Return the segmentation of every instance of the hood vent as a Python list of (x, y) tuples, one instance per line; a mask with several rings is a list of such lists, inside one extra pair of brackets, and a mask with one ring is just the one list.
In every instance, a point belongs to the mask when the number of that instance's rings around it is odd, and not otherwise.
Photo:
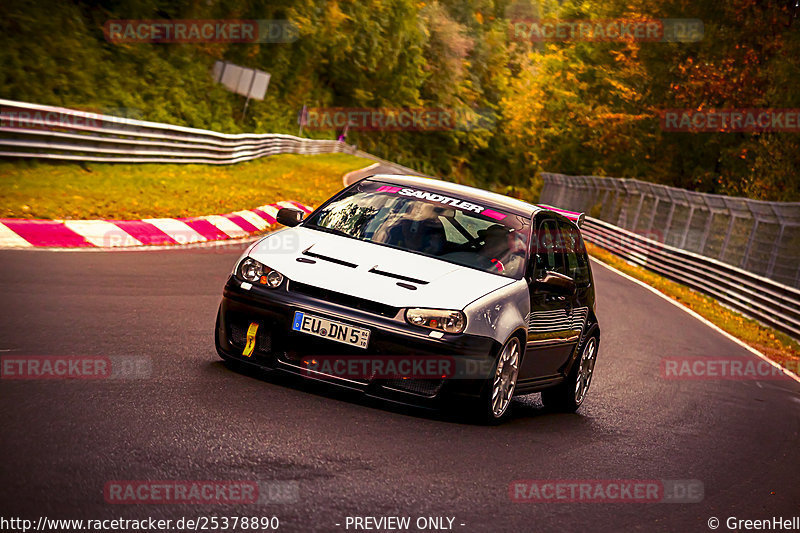
[(411, 277), (393, 273), (378, 269), (377, 266), (370, 269), (369, 272), (372, 273), (392, 278), (418, 284), (425, 285), (429, 282), (422, 280)]
[(344, 266), (351, 268), (357, 268), (358, 265), (344, 260), (310, 251), (313, 246), (303, 251), (302, 253), (307, 256), (321, 260), (326, 261)]

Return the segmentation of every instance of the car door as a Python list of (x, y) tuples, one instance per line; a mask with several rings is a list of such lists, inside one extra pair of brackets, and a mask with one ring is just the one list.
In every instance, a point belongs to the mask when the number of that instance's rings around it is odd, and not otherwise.
[(520, 369), (520, 380), (532, 380), (551, 377), (558, 375), (574, 350), (579, 337), (573, 329), (572, 318), (573, 298), (546, 291), (536, 284), (548, 272), (555, 272), (569, 276), (564, 250), (565, 240), (562, 235), (557, 221), (552, 218), (543, 218), (537, 225), (532, 245), (529, 276), (530, 312), (528, 316), (528, 329), (526, 353)]
[(576, 292), (572, 295), (571, 326), (572, 334), (579, 337), (579, 343), (583, 341), (583, 337), (586, 332), (589, 314), (590, 296), (592, 288), (589, 260), (578, 228), (570, 221), (558, 220), (560, 234), (563, 241), (563, 246), (566, 270), (567, 275), (576, 282)]

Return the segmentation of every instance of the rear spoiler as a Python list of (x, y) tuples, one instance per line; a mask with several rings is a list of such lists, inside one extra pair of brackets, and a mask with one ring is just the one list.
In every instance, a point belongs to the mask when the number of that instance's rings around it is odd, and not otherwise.
[(537, 207), (553, 211), (562, 215), (574, 222), (578, 227), (582, 227), (585, 220), (585, 214), (583, 213), (569, 211), (554, 207), (549, 205), (543, 204), (537, 204)]

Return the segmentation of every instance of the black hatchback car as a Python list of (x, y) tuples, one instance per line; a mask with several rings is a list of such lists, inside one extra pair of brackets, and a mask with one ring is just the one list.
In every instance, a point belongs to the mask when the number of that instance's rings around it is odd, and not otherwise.
[(259, 239), (239, 258), (225, 287), (216, 325), (216, 347), (222, 358), (285, 371), (405, 403), (437, 403), (444, 399), (467, 400), (480, 416), (492, 422), (505, 416), (513, 396), (541, 391), (545, 406), (572, 412), (581, 405), (591, 384), (600, 338), (592, 273), (579, 228), (584, 215), (527, 203), (490, 192), (441, 181), (409, 176), (375, 175), (347, 187), (307, 216), (288, 208), (278, 212), (278, 221), (289, 227)]

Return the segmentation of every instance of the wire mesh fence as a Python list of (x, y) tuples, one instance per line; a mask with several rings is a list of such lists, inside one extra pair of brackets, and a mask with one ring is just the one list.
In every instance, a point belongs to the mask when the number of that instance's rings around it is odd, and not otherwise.
[(540, 202), (576, 211), (582, 211), (593, 217), (670, 246), (711, 258), (792, 287), (800, 288), (800, 203), (769, 202), (695, 192), (636, 180), (589, 176), (573, 176), (545, 173)]

